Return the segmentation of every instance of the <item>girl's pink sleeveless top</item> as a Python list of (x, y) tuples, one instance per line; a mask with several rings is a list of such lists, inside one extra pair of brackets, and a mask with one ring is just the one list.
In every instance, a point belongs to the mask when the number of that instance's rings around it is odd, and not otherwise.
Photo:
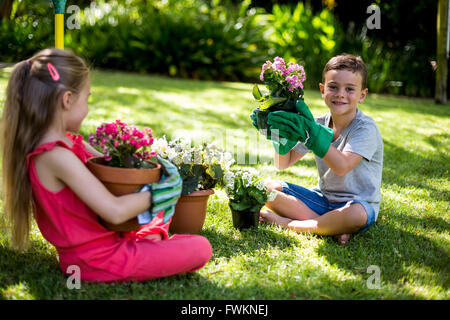
[(89, 207), (67, 186), (57, 192), (53, 192), (44, 187), (38, 178), (33, 161), (35, 156), (50, 150), (56, 146), (64, 147), (70, 150), (84, 163), (93, 155), (85, 149), (81, 135), (69, 135), (68, 137), (74, 144), (70, 148), (64, 141), (57, 141), (46, 143), (37, 148), (27, 156), (27, 166), (32, 187), (34, 204), (33, 209), (35, 219), (44, 238), (54, 245), (58, 251), (60, 263), (63, 272), (66, 273), (68, 265), (74, 264), (82, 266), (84, 272), (83, 277), (87, 280), (95, 280), (106, 281), (127, 278), (127, 273), (133, 270), (127, 270), (127, 256), (131, 248), (126, 243), (130, 244), (138, 241), (148, 234), (161, 233), (164, 239), (168, 238), (168, 224), (162, 224), (163, 215), (158, 216), (150, 223), (146, 225), (136, 232), (122, 233), (110, 231), (100, 224), (97, 214)]

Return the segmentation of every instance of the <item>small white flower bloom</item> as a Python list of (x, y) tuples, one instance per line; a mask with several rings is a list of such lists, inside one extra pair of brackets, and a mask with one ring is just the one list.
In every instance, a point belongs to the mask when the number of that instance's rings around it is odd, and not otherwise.
[(183, 162), (182, 158), (178, 156), (174, 157), (170, 159), (176, 166), (180, 166)]
[(272, 190), (268, 195), (268, 201), (274, 201), (277, 195), (277, 192), (274, 190)]
[(264, 180), (260, 180), (256, 182), (255, 187), (260, 190), (263, 191), (265, 188)]

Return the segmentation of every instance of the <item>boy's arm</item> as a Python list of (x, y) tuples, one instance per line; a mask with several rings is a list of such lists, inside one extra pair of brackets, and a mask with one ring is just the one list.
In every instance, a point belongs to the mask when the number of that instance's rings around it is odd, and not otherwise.
[(288, 168), (294, 164), (304, 156), (306, 154), (301, 154), (296, 152), (293, 150), (284, 155), (281, 155), (276, 152), (274, 153), (274, 157), (275, 167), (279, 170), (283, 170)]
[(363, 157), (361, 155), (351, 152), (346, 151), (342, 152), (338, 150), (331, 144), (328, 151), (322, 159), (325, 163), (333, 172), (339, 176), (343, 176), (350, 171), (355, 167), (356, 167)]

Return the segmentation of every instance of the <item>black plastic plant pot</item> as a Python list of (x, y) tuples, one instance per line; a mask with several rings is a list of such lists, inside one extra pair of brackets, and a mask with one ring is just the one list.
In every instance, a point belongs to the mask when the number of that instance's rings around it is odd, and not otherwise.
[(273, 105), (269, 108), (266, 110), (261, 110), (257, 109), (257, 114), (256, 112), (257, 120), (257, 124), (260, 129), (265, 129), (269, 131), (269, 127), (267, 123), (269, 113), (271, 112), (278, 111), (282, 111), (298, 113), (295, 106), (295, 101), (291, 99), (290, 99), (285, 102)]
[(232, 215), (233, 227), (239, 230), (251, 228), (253, 227), (258, 228), (259, 222), (259, 210), (255, 212), (247, 211), (237, 211), (231, 208)]
[(267, 111), (272, 112), (277, 111), (281, 111), (292, 112), (297, 113), (296, 106), (296, 101), (292, 100), (294, 99), (289, 98), (288, 100), (282, 103), (279, 103), (274, 105), (270, 107)]
[(268, 129), (268, 125), (267, 122), (269, 113), (270, 112), (257, 109), (256, 111), (257, 121), (258, 128), (263, 129)]

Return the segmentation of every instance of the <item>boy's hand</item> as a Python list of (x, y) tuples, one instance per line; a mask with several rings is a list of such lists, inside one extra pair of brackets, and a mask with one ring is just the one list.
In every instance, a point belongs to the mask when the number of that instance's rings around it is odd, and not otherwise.
[[(278, 129), (280, 137), (284, 137), (292, 141), (300, 141), (304, 143), (307, 148), (314, 152), (318, 157), (323, 158), (327, 152), (331, 143), (333, 136), (333, 130), (317, 123), (309, 118), (313, 117), (310, 112), (303, 115), (279, 111), (269, 114), (268, 123), (271, 127), (271, 130)], [(303, 107), (302, 103), (299, 107)]]
[(309, 109), (309, 108), (303, 100), (297, 100), (296, 105), (296, 109), (299, 113), (301, 115), (312, 121), (316, 121), (315, 120), (312, 114)]
[(254, 109), (250, 117), (252, 121), (252, 125), (263, 135), (269, 140), (272, 140), (272, 144), (275, 150), (278, 154), (283, 155), (287, 154), (297, 143), (296, 141), (292, 141), (288, 139), (284, 138), (280, 136), (272, 136), (272, 134), (270, 130), (269, 129), (265, 130), (261, 130), (258, 126), (257, 121), (257, 115), (256, 115), (258, 108)]
[(146, 191), (150, 191), (152, 196), (151, 201), (152, 202), (150, 208), (138, 216), (138, 220), (140, 224), (145, 224), (150, 222), (161, 210), (165, 210), (164, 217), (164, 223), (166, 223), (174, 213), (174, 208), (181, 194), (182, 188), (182, 180), (175, 165), (174, 165), (169, 161), (158, 156), (158, 161), (163, 167), (163, 173), (159, 182), (145, 185), (139, 190), (141, 192)]

